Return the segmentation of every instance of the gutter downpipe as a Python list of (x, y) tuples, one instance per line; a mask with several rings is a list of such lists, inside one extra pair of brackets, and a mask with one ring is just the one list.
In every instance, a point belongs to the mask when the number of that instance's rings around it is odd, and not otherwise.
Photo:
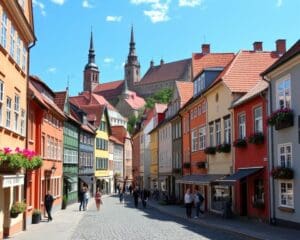
[[(276, 223), (276, 218), (275, 199), (275, 193), (274, 188), (275, 190), (275, 184), (273, 176), (269, 176), (269, 180), (270, 184), (269, 184), (270, 204), (269, 208), (270, 214), (270, 224), (275, 225)], [(274, 158), (273, 154), (274, 150), (274, 145), (273, 140), (274, 132), (273, 127), (270, 127), (268, 133), (269, 140), (268, 143), (268, 149), (269, 157), (268, 161), (269, 171), (274, 168)], [(268, 106), (268, 115), (269, 115), (273, 112), (272, 105), (272, 97), (273, 99), (272, 92), (272, 88), (271, 81), (267, 77), (263, 76), (263, 80), (267, 82), (269, 86), (269, 90), (268, 93), (269, 97)]]

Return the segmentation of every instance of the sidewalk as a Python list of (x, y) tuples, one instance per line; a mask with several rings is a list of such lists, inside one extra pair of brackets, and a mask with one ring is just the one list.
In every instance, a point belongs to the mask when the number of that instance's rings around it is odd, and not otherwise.
[[(173, 205), (161, 205), (156, 201), (150, 200), (148, 202), (149, 206), (167, 214), (178, 217), (183, 218), (187, 221), (190, 221), (198, 224), (202, 226), (209, 227), (225, 231), (236, 233), (242, 236), (249, 237), (253, 239), (263, 240), (291, 240), (300, 239), (300, 230), (295, 230), (293, 229), (274, 226), (268, 224), (256, 222), (250, 220), (236, 219), (238, 218), (229, 219), (225, 219), (221, 217), (213, 215), (206, 214), (198, 219), (186, 219), (185, 209), (183, 206)], [(193, 208), (193, 214), (195, 211)]]
[[(41, 240), (39, 239), (47, 240), (51, 240), (55, 239), (56, 233), (62, 239), (71, 239), (71, 237), (83, 216), (85, 215), (85, 211), (79, 211), (79, 203), (75, 203), (67, 206), (66, 210), (59, 210), (53, 213), (53, 221), (48, 222), (44, 217), (39, 224), (31, 224), (27, 226), (27, 230), (18, 233), (8, 239), (23, 240)], [(94, 198), (90, 198), (88, 205), (88, 208), (94, 204)], [(104, 195), (103, 198), (109, 197), (109, 195)]]

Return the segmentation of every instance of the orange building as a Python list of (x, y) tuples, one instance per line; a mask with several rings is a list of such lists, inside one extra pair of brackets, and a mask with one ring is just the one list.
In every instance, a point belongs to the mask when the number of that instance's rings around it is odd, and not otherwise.
[[(26, 103), (27, 87), (28, 80), (27, 77), (29, 66), (29, 51), (35, 42), (32, 7), (32, 1), (0, 1), (0, 17), (1, 21), (0, 28), (0, 118), (0, 149), (7, 147), (13, 150), (17, 148), (22, 149), (26, 147), (26, 123), (27, 107)], [(10, 209), (13, 203), (24, 200), (24, 174), (15, 175), (4, 170), (0, 172), (0, 238), (9, 236), (22, 230), (23, 227), (22, 214), (15, 218), (11, 218), (10, 213)]]
[(53, 210), (55, 211), (61, 207), (62, 199), (61, 193), (62, 185), (62, 167), (63, 163), (62, 159), (63, 141), (63, 122), (65, 118), (64, 114), (54, 102), (55, 94), (48, 86), (37, 77), (30, 77), (29, 84), (29, 102), (28, 125), (28, 148), (38, 153), (43, 159), (43, 165), (41, 169), (27, 173), (26, 191), (27, 197), (26, 197), (29, 207), (27, 213), (27, 221), (30, 222), (33, 208), (44, 210), (44, 196), (49, 189), (55, 200), (53, 204)]

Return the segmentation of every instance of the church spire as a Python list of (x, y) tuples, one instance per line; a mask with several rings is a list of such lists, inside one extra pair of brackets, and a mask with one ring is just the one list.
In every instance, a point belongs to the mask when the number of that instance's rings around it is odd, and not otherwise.
[(90, 41), (90, 45), (88, 59), (88, 63), (95, 63), (95, 53), (93, 41), (93, 32), (91, 31)]
[(135, 46), (134, 37), (133, 25), (131, 28), (130, 44), (128, 59), (128, 61), (132, 60), (131, 61), (138, 59), (137, 58), (135, 50)]

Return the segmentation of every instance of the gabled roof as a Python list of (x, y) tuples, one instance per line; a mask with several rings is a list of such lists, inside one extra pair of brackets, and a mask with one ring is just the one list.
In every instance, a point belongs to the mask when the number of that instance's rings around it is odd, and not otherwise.
[(235, 57), (232, 62), (228, 65), (219, 76), (213, 83), (211, 87), (221, 81), (228, 87), (231, 92), (238, 93), (245, 93), (247, 92), (258, 83), (261, 79), (260, 73), (269, 66), (277, 60), (278, 54), (274, 52), (258, 51), (249, 51), (241, 50)]
[(191, 59), (189, 58), (190, 59), (186, 59), (168, 63), (164, 63), (160, 65), (156, 66), (150, 67), (139, 83), (141, 85), (149, 83), (159, 82), (163, 81), (174, 80), (182, 79), (184, 77), (184, 73), (186, 72), (188, 67), (191, 63)]
[(194, 78), (205, 69), (207, 68), (216, 67), (221, 67), (223, 68), (228, 65), (235, 55), (234, 53), (210, 53), (206, 54), (200, 53), (193, 53), (192, 58), (192, 64), (193, 76)]
[(299, 40), (284, 54), (272, 65), (261, 74), (264, 75), (265, 75), (269, 73), (280, 66), (294, 57), (299, 54), (300, 54), (300, 40)]
[(181, 107), (187, 102), (188, 102), (193, 95), (193, 82), (188, 82), (176, 81), (176, 86), (178, 90), (178, 91), (181, 101), (180, 107)]
[(127, 91), (128, 97), (129, 98), (125, 98), (125, 100), (131, 108), (135, 110), (139, 110), (139, 109), (143, 108), (146, 102), (145, 102), (144, 98), (140, 97), (136, 94), (136, 92), (131, 91)]
[(64, 106), (66, 99), (67, 95), (67, 91), (62, 91), (60, 92), (55, 92), (55, 96), (54, 101), (59, 108), (63, 111), (64, 111)]
[(246, 102), (251, 99), (257, 96), (262, 92), (268, 88), (268, 83), (266, 81), (262, 80), (260, 80), (257, 84), (244, 95), (236, 101), (233, 103), (232, 107), (235, 107)]
[(105, 107), (104, 105), (95, 104), (91, 105), (93, 104), (89, 105), (83, 105), (79, 107), (83, 110), (83, 111), (87, 113), (87, 117), (88, 121), (92, 121), (97, 128), (98, 126), (99, 128), (102, 117), (103, 113), (104, 113)]
[(113, 136), (121, 142), (121, 144), (124, 144), (125, 142), (125, 138), (128, 137), (128, 133), (126, 129), (122, 126), (112, 126), (111, 129), (111, 135)]
[(93, 92), (101, 95), (107, 99), (117, 98), (122, 92), (124, 88), (124, 80), (117, 80), (119, 81), (114, 81), (97, 85)]

